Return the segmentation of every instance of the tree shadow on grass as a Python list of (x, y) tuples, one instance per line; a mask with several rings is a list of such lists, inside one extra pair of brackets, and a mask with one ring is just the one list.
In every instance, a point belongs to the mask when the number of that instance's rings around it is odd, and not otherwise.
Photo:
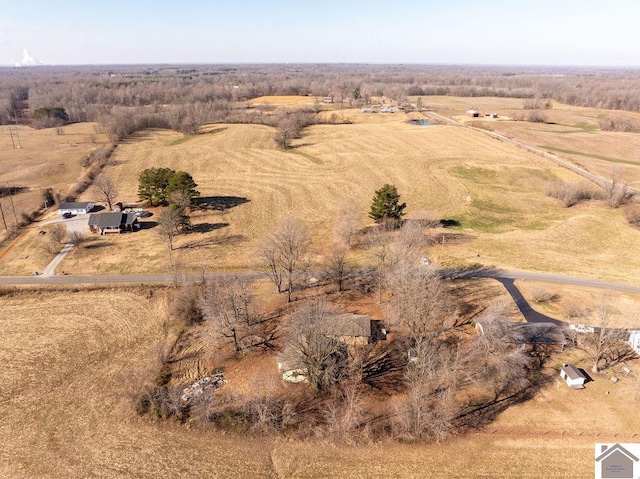
[(107, 242), (103, 241), (98, 241), (94, 242), (89, 242), (82, 245), (83, 249), (85, 249), (89, 250), (102, 248), (110, 246), (111, 245)]
[(189, 234), (196, 233), (206, 233), (221, 229), (229, 226), (229, 223), (223, 222), (225, 223), (201, 223), (192, 225), (188, 232)]
[(481, 429), (494, 422), (501, 413), (511, 406), (529, 401), (538, 393), (540, 389), (550, 382), (553, 379), (545, 375), (539, 370), (529, 370), (526, 385), (511, 391), (499, 391), (494, 394), (492, 398), (478, 399), (469, 401), (464, 409), (452, 422), (460, 432), (466, 432)]
[(460, 227), (461, 223), (457, 220), (453, 219), (442, 219), (441, 218), (440, 223), (444, 229), (445, 228)]
[(194, 249), (198, 248), (215, 246), (232, 245), (238, 244), (246, 240), (245, 236), (239, 235), (229, 235), (231, 236), (212, 237), (203, 239), (185, 244), (175, 249)]
[(158, 224), (158, 222), (154, 221), (142, 221), (138, 223), (140, 226), (140, 230), (144, 230), (153, 228), (157, 226)]
[(198, 208), (206, 210), (211, 210), (224, 211), (241, 205), (250, 201), (248, 198), (233, 196), (211, 196), (207, 197), (200, 197), (193, 199)]

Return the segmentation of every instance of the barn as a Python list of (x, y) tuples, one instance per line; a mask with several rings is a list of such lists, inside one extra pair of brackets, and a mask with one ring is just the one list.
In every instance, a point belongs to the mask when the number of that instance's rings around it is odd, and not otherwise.
[(73, 215), (82, 214), (86, 214), (90, 212), (93, 208), (95, 204), (88, 202), (63, 202), (59, 204), (58, 212), (62, 215), (69, 214)]

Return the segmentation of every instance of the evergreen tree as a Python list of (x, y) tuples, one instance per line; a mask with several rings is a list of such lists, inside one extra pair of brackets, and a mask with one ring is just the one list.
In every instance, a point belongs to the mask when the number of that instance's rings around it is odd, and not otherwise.
[(167, 190), (170, 181), (175, 174), (175, 171), (169, 168), (149, 168), (142, 171), (139, 177), (139, 196), (141, 200), (147, 201), (152, 205), (165, 204), (167, 201)]
[(166, 188), (166, 196), (172, 203), (172, 196), (176, 193), (180, 193), (187, 198), (192, 199), (200, 194), (195, 188), (198, 186), (195, 182), (190, 174), (184, 171), (176, 171), (171, 177)]
[(374, 219), (376, 223), (381, 223), (390, 220), (395, 221), (400, 220), (404, 214), (404, 210), (406, 207), (406, 203), (400, 203), (400, 197), (395, 186), (390, 184), (385, 184), (382, 188), (376, 191), (374, 196), (369, 215), (370, 218)]

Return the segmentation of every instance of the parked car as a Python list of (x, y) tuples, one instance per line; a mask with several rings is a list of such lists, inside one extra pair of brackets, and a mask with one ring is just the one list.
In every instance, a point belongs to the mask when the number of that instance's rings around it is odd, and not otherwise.
[(74, 215), (70, 212), (66, 212), (62, 215), (64, 219), (72, 218)]

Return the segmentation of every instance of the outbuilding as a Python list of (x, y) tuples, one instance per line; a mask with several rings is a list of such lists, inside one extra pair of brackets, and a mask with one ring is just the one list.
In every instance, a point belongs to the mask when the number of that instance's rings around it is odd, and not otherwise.
[(584, 384), (587, 378), (581, 370), (576, 367), (572, 365), (567, 364), (563, 364), (560, 371), (560, 377), (565, 380), (568, 385), (574, 389), (584, 389)]
[(88, 202), (63, 202), (59, 204), (58, 212), (62, 215), (69, 214), (75, 215), (80, 214), (86, 214), (90, 212), (93, 208), (95, 204)]

